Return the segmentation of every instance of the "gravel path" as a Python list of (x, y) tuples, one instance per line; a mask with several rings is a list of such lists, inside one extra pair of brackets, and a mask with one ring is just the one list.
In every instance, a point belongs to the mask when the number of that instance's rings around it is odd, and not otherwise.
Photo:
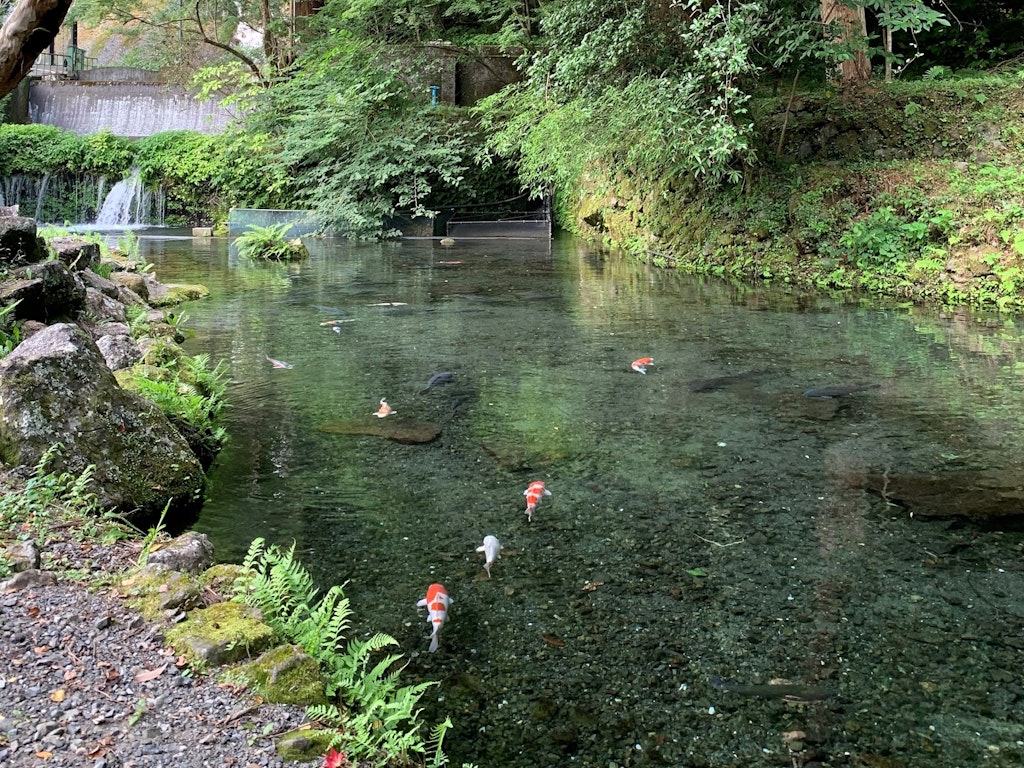
[[(115, 575), (135, 561), (138, 545), (123, 542), (108, 548), (74, 541), (47, 545), (55, 583), (0, 593), (0, 767), (13, 768), (48, 766), (201, 768), (281, 766), (285, 763), (275, 754), (273, 738), (303, 722), (302, 708), (262, 705), (246, 692), (219, 685), (212, 673), (197, 678), (176, 667), (174, 653), (163, 645), (161, 627), (148, 624), (119, 598)], [(93, 591), (68, 576), (75, 572), (86, 573), (116, 585)], [(288, 766), (322, 765), (321, 760)]]

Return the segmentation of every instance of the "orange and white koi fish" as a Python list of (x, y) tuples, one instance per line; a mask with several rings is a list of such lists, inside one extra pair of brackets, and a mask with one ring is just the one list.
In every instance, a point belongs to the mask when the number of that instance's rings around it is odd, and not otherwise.
[(654, 363), (653, 358), (649, 357), (643, 357), (633, 361), (631, 365), (632, 370), (636, 371), (642, 374), (646, 374), (646, 367)]
[(484, 568), (489, 579), (491, 576), (491, 567), (495, 560), (500, 558), (500, 552), (502, 546), (497, 538), (492, 535), (486, 535), (482, 545), (475, 550), (477, 552), (484, 552), (485, 560)]
[(432, 654), (437, 650), (439, 643), (439, 633), (443, 624), (447, 621), (448, 607), (454, 602), (443, 585), (439, 583), (432, 583), (427, 590), (426, 597), (418, 601), (417, 607), (428, 607), (428, 622), (432, 624), (433, 628), (429, 650)]
[(533, 481), (524, 492), (526, 499), (526, 508), (525, 512), (528, 518), (528, 521), (532, 522), (532, 516), (542, 497), (552, 495), (550, 491), (546, 489), (543, 481)]
[(266, 360), (271, 363), (274, 368), (285, 369), (291, 369), (294, 367), (292, 364), (279, 360), (271, 358), (267, 355)]
[(389, 404), (387, 403), (385, 398), (381, 398), (380, 402), (380, 406), (377, 411), (372, 414), (379, 418), (383, 418), (397, 413), (397, 411), (393, 410)]

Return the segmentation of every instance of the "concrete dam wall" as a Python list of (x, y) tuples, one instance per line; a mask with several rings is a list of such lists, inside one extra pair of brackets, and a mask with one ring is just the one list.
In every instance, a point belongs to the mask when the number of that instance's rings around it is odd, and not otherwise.
[[(220, 133), (238, 116), (214, 100), (198, 101), (182, 87), (155, 82), (141, 82), (149, 73), (139, 75), (135, 81), (126, 81), (133, 71), (122, 68), (112, 68), (106, 72), (99, 70), (88, 72), (89, 79), (71, 80), (33, 80), (29, 92), (28, 117), (30, 122), (55, 126), (81, 135), (94, 133), (105, 129), (118, 136), (137, 138), (164, 131), (191, 130), (206, 133)], [(106, 75), (110, 80), (96, 80)]]

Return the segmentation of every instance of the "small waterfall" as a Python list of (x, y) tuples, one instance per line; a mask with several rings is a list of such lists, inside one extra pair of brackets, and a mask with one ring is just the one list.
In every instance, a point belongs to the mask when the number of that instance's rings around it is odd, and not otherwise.
[(141, 171), (135, 167), (129, 177), (118, 181), (105, 197), (96, 218), (95, 225), (102, 227), (116, 227), (146, 225), (163, 226), (164, 197), (161, 192), (155, 193), (145, 188), (141, 179)]
[(41, 224), (54, 224), (59, 226), (90, 221), (95, 217), (98, 206), (96, 200), (97, 179), (87, 174), (56, 173), (44, 175), (16, 174), (0, 178), (0, 205), (19, 205), (23, 216), (33, 216)]
[(0, 178), (0, 206), (20, 205), (22, 215), (34, 215), (37, 223), (61, 226), (94, 224), (98, 226), (112, 228), (136, 226), (164, 226), (167, 193), (163, 190), (154, 191), (143, 188), (138, 170), (133, 170), (129, 177), (111, 187), (106, 179), (85, 174), (53, 174), (44, 175), (16, 174)]
[(46, 196), (46, 193), (50, 178), (50, 174), (44, 174), (39, 187), (35, 216), (36, 221), (43, 221), (43, 202)]

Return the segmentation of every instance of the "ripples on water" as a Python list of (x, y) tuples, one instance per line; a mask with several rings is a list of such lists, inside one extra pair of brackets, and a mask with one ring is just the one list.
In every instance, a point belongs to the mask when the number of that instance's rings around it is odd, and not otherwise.
[[(312, 242), (314, 254), (304, 265), (251, 266), (228, 257), (224, 241), (145, 239), (144, 251), (163, 280), (204, 282), (214, 295), (183, 308), (196, 335), (189, 346), (230, 366), (230, 443), (212, 474), (209, 500), (197, 527), (211, 535), (221, 559), (240, 560), (255, 535), (286, 545), (293, 541), (322, 585), (347, 582), (360, 631), (385, 631), (399, 638), (412, 678), (442, 681), (427, 703), (430, 723), (451, 714), (450, 756), (489, 768), (500, 766), (1015, 766), (1024, 763), (1022, 535), (1012, 519), (975, 523), (934, 517), (957, 492), (933, 477), (980, 481), (974, 498), (1013, 499), (1020, 460), (1020, 323), (704, 281), (649, 269), (566, 240), (533, 242), (361, 245)], [(439, 439), (423, 446), (318, 431), (325, 423), (370, 422), (382, 396), (398, 411), (394, 424), (425, 422), (442, 427)], [(416, 602), (435, 579), (444, 582), (455, 601), (439, 653), (427, 654), (429, 627)], [(476, 548), (491, 533), (507, 547), (487, 581)], [(882, 386), (839, 399), (804, 398), (808, 388), (872, 383)], [(552, 490), (528, 525), (522, 491), (537, 478)], [(421, 393), (431, 374), (454, 371), (455, 381)], [(646, 377), (629, 370), (631, 360), (654, 357)], [(293, 370), (273, 369), (266, 356), (288, 361)]]

